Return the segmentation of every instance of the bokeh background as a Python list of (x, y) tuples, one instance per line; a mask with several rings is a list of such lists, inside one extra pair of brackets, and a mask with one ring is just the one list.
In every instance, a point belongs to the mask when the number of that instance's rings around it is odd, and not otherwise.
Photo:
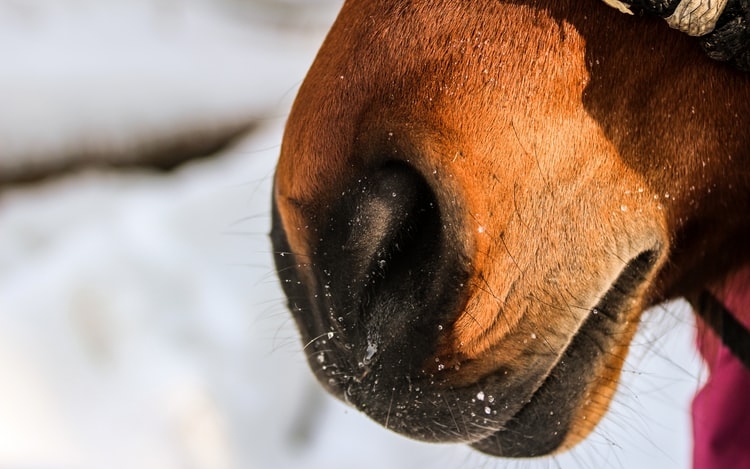
[(693, 323), (688, 309), (681, 301), (649, 312), (635, 343), (611, 412), (592, 437), (571, 452), (558, 457), (518, 462), (488, 458), (461, 446), (424, 444), (392, 434), (321, 392), (306, 367), (303, 352), (274, 275), (268, 238), (271, 179), (286, 116), (299, 83), (342, 2), (323, 0), (0, 0), (0, 469), (107, 469), (458, 468), (689, 468), (690, 456), (689, 403), (704, 374), (692, 345)]

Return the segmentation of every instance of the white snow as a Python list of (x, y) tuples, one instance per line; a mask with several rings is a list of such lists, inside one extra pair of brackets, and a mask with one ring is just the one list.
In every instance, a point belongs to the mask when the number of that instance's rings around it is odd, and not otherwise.
[[(214, 469), (353, 468), (492, 468), (511, 467), (656, 468), (689, 467), (689, 400), (697, 385), (700, 368), (692, 348), (692, 322), (681, 303), (649, 313), (624, 374), (624, 383), (609, 416), (590, 439), (567, 455), (530, 462), (509, 462), (483, 456), (463, 446), (418, 443), (393, 434), (324, 394), (307, 369), (303, 351), (273, 272), (268, 233), (270, 183), (287, 108), (338, 5), (320, 6), (330, 12), (321, 26), (271, 28), (208, 4), (176, 0), (105, 2), (31, 0), (0, 3), (0, 139), (3, 158), (20, 158), (24, 153), (53, 154), (58, 145), (75, 145), (83, 138), (146, 138), (168, 127), (224, 119), (235, 113), (264, 116), (262, 128), (217, 158), (192, 163), (171, 174), (93, 171), (0, 191), (0, 468), (209, 468)], [(271, 11), (267, 3), (259, 2), (255, 8)]]

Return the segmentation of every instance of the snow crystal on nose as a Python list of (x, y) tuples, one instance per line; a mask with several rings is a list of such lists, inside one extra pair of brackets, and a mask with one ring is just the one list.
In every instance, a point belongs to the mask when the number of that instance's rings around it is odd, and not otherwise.
[(377, 344), (368, 340), (367, 347), (366, 346), (365, 356), (363, 360), (364, 365), (365, 364), (369, 364), (371, 361), (373, 357), (377, 352), (378, 348)]

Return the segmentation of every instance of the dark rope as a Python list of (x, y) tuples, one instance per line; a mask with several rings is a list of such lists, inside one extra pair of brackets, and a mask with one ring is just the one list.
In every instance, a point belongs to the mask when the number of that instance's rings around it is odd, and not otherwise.
[[(744, 71), (750, 71), (750, 0), (728, 0), (725, 8), (712, 31), (698, 38), (703, 49), (710, 58), (718, 61), (727, 62)], [(667, 18), (673, 14), (681, 0), (624, 0), (623, 3), (629, 5), (633, 13), (651, 15)]]
[(680, 0), (633, 0), (627, 1), (623, 2), (629, 4), (634, 14), (642, 14), (644, 13), (665, 18), (673, 14)]
[(694, 306), (697, 313), (704, 321), (720, 338), (723, 343), (742, 363), (750, 371), (750, 333), (721, 302), (712, 294), (709, 291), (705, 290), (700, 293)]
[(714, 31), (700, 38), (701, 44), (704, 50), (712, 59), (729, 62), (744, 71), (750, 71), (750, 0), (730, 0), (719, 20)]

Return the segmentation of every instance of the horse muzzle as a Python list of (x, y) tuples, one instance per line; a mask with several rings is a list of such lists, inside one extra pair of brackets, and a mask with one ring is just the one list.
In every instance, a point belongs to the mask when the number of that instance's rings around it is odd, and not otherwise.
[[(540, 456), (570, 447), (590, 432), (607, 409), (641, 311), (649, 304), (655, 277), (667, 254), (668, 242), (661, 202), (639, 172), (627, 164), (582, 102), (588, 75), (584, 44), (573, 27), (538, 11), (533, 27), (554, 32), (529, 38), (528, 50), (547, 50), (545, 62), (510, 47), (503, 32), (533, 20), (524, 5), (489, 3), (477, 14), (465, 14), (454, 4), (441, 4), (441, 13), (424, 6), (382, 10), (377, 2), (347, 2), (300, 90), (287, 125), (274, 183), (272, 237), (278, 274), (300, 333), (310, 367), (327, 390), (389, 429), (419, 440), (467, 443), (489, 454), (514, 457)], [(481, 30), (490, 15), (493, 31), (467, 37), (463, 33)], [(396, 50), (383, 34), (400, 40)]]
[[(582, 433), (581, 424), (606, 407), (607, 395), (596, 387), (601, 380), (611, 385), (607, 362), (623, 357), (634, 326), (633, 312), (640, 307), (639, 299), (660, 255), (658, 244), (639, 251), (616, 269), (605, 288), (593, 293), (588, 304), (575, 304), (538, 295), (536, 303), (498, 338), (493, 338), (489, 323), (465, 324), (479, 307), (494, 309), (493, 322), (502, 322), (511, 306), (492, 297), (491, 288), (479, 272), (476, 236), (484, 234), (465, 224), (456, 196), (434, 188), (437, 181), (402, 161), (388, 161), (351, 178), (323, 206), (287, 200), (276, 191), (272, 234), (277, 270), (301, 335), (308, 361), (318, 380), (329, 392), (359, 409), (387, 428), (413, 438), (429, 441), (468, 443), (481, 451), (500, 456), (521, 457), (540, 456), (567, 446), (572, 434)], [(471, 341), (483, 343), (480, 352), (472, 351)]]

